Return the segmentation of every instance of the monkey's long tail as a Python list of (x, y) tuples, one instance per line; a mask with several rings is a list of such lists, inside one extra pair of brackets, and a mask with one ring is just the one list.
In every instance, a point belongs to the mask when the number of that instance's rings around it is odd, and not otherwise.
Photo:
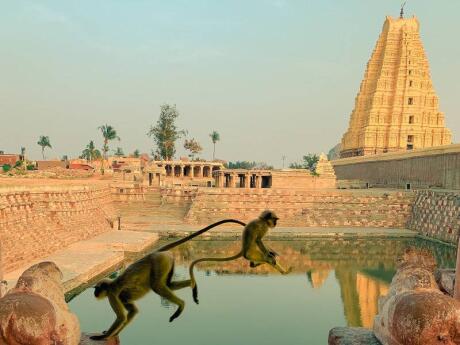
[(215, 227), (225, 223), (234, 223), (239, 224), (243, 226), (247, 226), (246, 225), (245, 223), (238, 220), (232, 219), (225, 219), (212, 224), (185, 237), (176, 241), (166, 245), (158, 249), (157, 252), (161, 252), (169, 250), (183, 243), (188, 241), (193, 238), (200, 235), (205, 232)]
[(193, 299), (197, 305), (199, 303), (198, 296), (198, 291), (196, 282), (194, 274), (194, 266), (199, 263), (201, 262), (208, 261), (221, 262), (234, 260), (239, 258), (243, 256), (243, 251), (240, 251), (239, 253), (229, 257), (220, 258), (214, 257), (216, 258), (201, 258), (194, 261), (190, 264), (189, 269), (192, 291), (193, 295)]

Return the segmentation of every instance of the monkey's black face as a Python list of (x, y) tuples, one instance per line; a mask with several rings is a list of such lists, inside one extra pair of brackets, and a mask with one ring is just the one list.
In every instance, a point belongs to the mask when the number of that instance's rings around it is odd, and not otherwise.
[(94, 295), (97, 299), (101, 299), (106, 297), (107, 295), (107, 283), (103, 282), (99, 283), (95, 286)]

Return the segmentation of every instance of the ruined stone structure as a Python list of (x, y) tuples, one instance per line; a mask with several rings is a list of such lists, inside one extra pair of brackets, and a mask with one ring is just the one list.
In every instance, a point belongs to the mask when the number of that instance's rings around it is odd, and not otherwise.
[(334, 169), (331, 163), (328, 159), (326, 155), (323, 153), (321, 153), (315, 169), (316, 174), (323, 178), (327, 178), (336, 179), (336, 177)]
[(384, 23), (382, 32), (377, 42), (369, 62), (355, 102), (355, 107), (351, 115), (348, 131), (344, 135), (342, 139), (340, 157), (348, 157), (437, 146), (451, 144), (451, 132), (445, 127), (444, 114), (439, 109), (438, 98), (434, 90), (431, 80), (428, 61), (423, 48), (419, 33), (419, 22), (417, 18), (397, 18), (387, 17)]
[(5, 274), (23, 266), (38, 258), (43, 257), (55, 251), (66, 247), (78, 241), (93, 237), (103, 232), (110, 231), (116, 217), (112, 202), (112, 196), (110, 188), (101, 186), (44, 186), (33, 188), (10, 187), (0, 189), (0, 227), (1, 257), (0, 261), (3, 265), (1, 270)]
[(277, 188), (298, 189), (320, 189), (335, 188), (336, 181), (332, 166), (327, 160), (323, 160), (320, 165), (321, 174), (317, 176), (312, 175), (309, 170), (303, 169), (264, 170), (231, 169), (219, 170), (214, 172), (215, 186), (219, 188), (234, 188), (257, 189)]
[(155, 187), (172, 186), (204, 186), (211, 187), (213, 180), (213, 173), (219, 170), (223, 169), (223, 164), (219, 162), (201, 161), (186, 161), (181, 160), (177, 161), (153, 161), (146, 169), (147, 176), (145, 180), (147, 185)]

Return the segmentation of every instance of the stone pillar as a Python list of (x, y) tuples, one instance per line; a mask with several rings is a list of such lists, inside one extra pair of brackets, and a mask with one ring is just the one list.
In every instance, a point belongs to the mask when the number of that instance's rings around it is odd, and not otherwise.
[(454, 291), (454, 298), (459, 301), (460, 301), (460, 238), (459, 236), (459, 241), (457, 249), (457, 253), (456, 270), (455, 280)]
[(232, 173), (231, 178), (231, 188), (236, 188), (237, 178), (238, 180), (238, 174)]
[(219, 174), (219, 182), (218, 187), (222, 188), (223, 186), (224, 188), (225, 180), (225, 174), (221, 173), (223, 174)]
[(201, 165), (200, 164), (199, 169), (198, 177), (202, 178), (203, 176), (203, 166)]
[(245, 187), (246, 188), (250, 188), (250, 183), (251, 175), (249, 174), (245, 174), (244, 180), (245, 184), (244, 188)]
[(262, 176), (258, 175), (256, 177), (256, 185), (255, 187), (259, 189), (261, 188), (262, 182)]
[(195, 167), (192, 163), (191, 167), (190, 165), (191, 173), (190, 175), (192, 179), (193, 178), (195, 177)]
[[(0, 239), (0, 285), (4, 275), (3, 268), (3, 254), (1, 238)], [(2, 296), (1, 293), (1, 286), (0, 289), (0, 297)]]
[(185, 166), (181, 165), (180, 168), (180, 177), (184, 177), (185, 173)]

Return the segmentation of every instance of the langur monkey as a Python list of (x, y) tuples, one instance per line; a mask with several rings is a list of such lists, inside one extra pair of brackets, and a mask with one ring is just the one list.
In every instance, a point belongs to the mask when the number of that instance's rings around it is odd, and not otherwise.
[(181, 314), (185, 306), (185, 302), (176, 296), (172, 291), (191, 286), (191, 280), (176, 281), (172, 281), (174, 270), (174, 260), (171, 254), (165, 252), (215, 227), (224, 223), (236, 223), (245, 226), (245, 224), (237, 220), (227, 219), (212, 224), (190, 235), (162, 247), (129, 266), (122, 274), (113, 280), (105, 279), (95, 285), (94, 295), (98, 299), (108, 297), (110, 304), (116, 315), (116, 319), (108, 330), (99, 335), (90, 336), (94, 340), (101, 340), (118, 335), (129, 323), (138, 312), (134, 302), (145, 295), (151, 290), (174, 304), (178, 305), (178, 307), (169, 320), (171, 322)]
[(198, 259), (192, 262), (189, 269), (194, 302), (198, 304), (198, 292), (193, 269), (196, 264), (205, 261), (218, 261), (218, 262), (234, 260), (243, 257), (249, 261), (252, 268), (260, 265), (266, 263), (278, 270), (282, 274), (287, 274), (291, 272), (291, 267), (287, 270), (277, 263), (276, 260), (277, 253), (271, 249), (267, 248), (261, 240), (265, 236), (269, 229), (275, 227), (278, 219), (279, 219), (273, 211), (267, 210), (262, 212), (258, 218), (248, 223), (243, 230), (242, 239), (242, 248), (240, 252), (231, 257), (219, 258), (204, 258)]

